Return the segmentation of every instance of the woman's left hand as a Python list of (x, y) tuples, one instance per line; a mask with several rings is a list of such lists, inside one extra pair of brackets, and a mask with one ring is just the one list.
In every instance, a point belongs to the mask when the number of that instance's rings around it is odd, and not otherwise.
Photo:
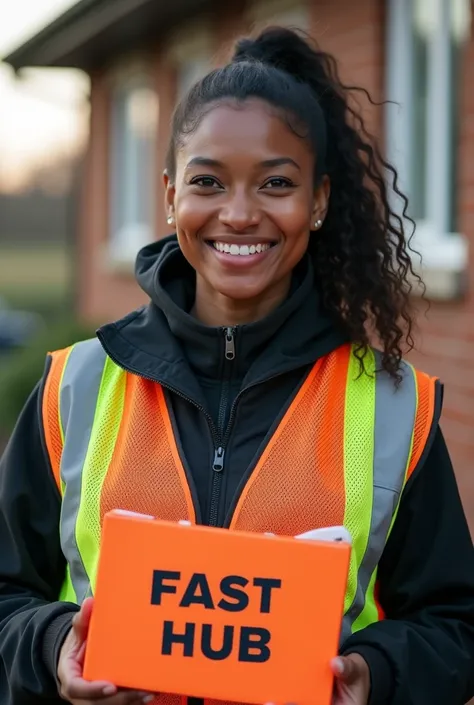
[[(341, 656), (334, 659), (331, 663), (331, 668), (335, 677), (334, 690), (332, 705), (367, 705), (370, 693), (370, 672), (367, 664), (363, 657), (355, 653), (347, 656)], [(276, 705), (273, 703), (269, 702), (265, 705)]]
[(338, 657), (332, 661), (331, 666), (335, 679), (333, 705), (367, 705), (370, 693), (370, 672), (367, 664), (363, 657), (355, 653), (347, 656)]

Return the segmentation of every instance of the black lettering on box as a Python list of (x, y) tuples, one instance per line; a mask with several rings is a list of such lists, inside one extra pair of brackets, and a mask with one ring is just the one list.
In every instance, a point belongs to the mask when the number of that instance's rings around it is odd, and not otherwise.
[(205, 657), (211, 660), (219, 661), (227, 659), (231, 654), (233, 646), (234, 630), (234, 626), (224, 626), (223, 631), (222, 647), (219, 649), (214, 649), (212, 646), (213, 625), (209, 624), (202, 624), (201, 647), (201, 651)]
[(170, 621), (164, 621), (163, 626), (162, 649), (162, 655), (172, 656), (173, 645), (178, 644), (183, 645), (183, 657), (193, 657), (194, 651), (194, 641), (196, 624), (192, 623), (185, 623), (185, 634), (179, 634), (174, 632), (174, 622)]
[(223, 599), (218, 603), (218, 607), (223, 610), (230, 612), (240, 612), (245, 610), (249, 604), (249, 598), (245, 591), (239, 588), (243, 588), (247, 586), (249, 581), (244, 577), (235, 575), (231, 575), (223, 578), (220, 584), (221, 593), (226, 597), (235, 601), (233, 602)]
[(256, 577), (253, 582), (253, 586), (261, 588), (261, 595), (260, 612), (267, 614), (271, 612), (271, 594), (273, 589), (280, 589), (282, 584), (281, 579), (265, 578), (260, 578)]
[(198, 604), (202, 605), (207, 609), (215, 609), (206, 575), (203, 573), (194, 573), (191, 578), (179, 606), (186, 608)]
[(177, 589), (175, 585), (168, 585), (164, 584), (164, 580), (170, 580), (179, 581), (181, 577), (181, 572), (172, 571), (154, 570), (153, 573), (152, 585), (151, 602), (152, 605), (161, 605), (161, 599), (163, 594), (176, 594)]
[(271, 653), (268, 645), (271, 639), (271, 634), (267, 629), (255, 627), (242, 627), (240, 636), (239, 655), (238, 660), (241, 662), (264, 663), (270, 659)]

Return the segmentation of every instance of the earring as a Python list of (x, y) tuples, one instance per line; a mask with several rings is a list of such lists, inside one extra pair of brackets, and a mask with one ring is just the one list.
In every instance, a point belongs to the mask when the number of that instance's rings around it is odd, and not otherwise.
[(323, 222), (321, 219), (319, 219), (315, 222), (314, 227), (315, 225), (315, 229), (319, 229), (322, 226)]
[(167, 219), (167, 221), (168, 225), (172, 225), (174, 222), (174, 218), (173, 216), (169, 216)]

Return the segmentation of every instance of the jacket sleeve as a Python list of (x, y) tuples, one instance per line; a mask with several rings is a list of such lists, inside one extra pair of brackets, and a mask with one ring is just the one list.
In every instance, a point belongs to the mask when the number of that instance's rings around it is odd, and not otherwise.
[(474, 550), (448, 452), (441, 432), (438, 428), (431, 448), (424, 463), (409, 480), (400, 503), (399, 512), (379, 565), (378, 577), (379, 600), (387, 618), (353, 635), (344, 646), (344, 653), (358, 652), (367, 660), (371, 673), (372, 689), (369, 705), (464, 705), (474, 694)]
[(66, 567), (60, 544), (59, 525), (61, 501), (48, 460), (43, 439), (41, 415), (42, 384), (39, 383), (24, 407), (9, 443), (0, 461), (0, 704), (5, 705), (37, 705), (41, 702), (60, 703), (56, 680), (56, 664), (59, 651), (77, 606), (57, 601), (64, 578)]

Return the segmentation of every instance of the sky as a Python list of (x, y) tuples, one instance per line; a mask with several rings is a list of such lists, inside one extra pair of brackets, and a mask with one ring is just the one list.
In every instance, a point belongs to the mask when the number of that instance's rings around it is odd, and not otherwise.
[[(9, 66), (0, 62), (0, 189), (14, 191), (26, 185), (32, 170), (39, 165), (44, 167), (61, 157), (76, 153), (83, 143), (87, 132), (87, 100), (89, 87), (87, 77), (80, 72), (62, 69), (26, 69), (23, 73), (21, 79), (17, 79)], [(16, 47), (76, 2), (75, 0), (0, 0), (0, 58)]]

